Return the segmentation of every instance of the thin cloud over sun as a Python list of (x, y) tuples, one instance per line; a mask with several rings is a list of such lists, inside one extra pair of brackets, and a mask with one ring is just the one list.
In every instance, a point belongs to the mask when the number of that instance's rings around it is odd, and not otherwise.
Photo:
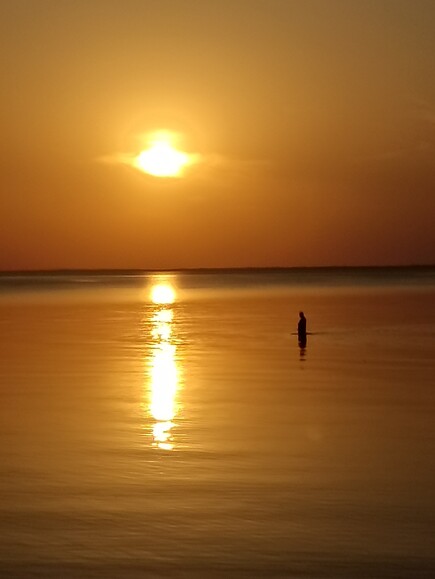
[(160, 130), (141, 136), (137, 147), (134, 151), (117, 153), (100, 158), (99, 160), (103, 162), (128, 166), (136, 170), (155, 178), (180, 178), (185, 176), (187, 170), (199, 164), (203, 161), (203, 157), (198, 153), (185, 151), (179, 143), (181, 136), (174, 132), (166, 130)]
[(217, 153), (207, 153), (191, 152), (183, 147), (183, 135), (167, 130), (160, 130), (137, 137), (138, 144), (132, 151), (114, 153), (98, 158), (98, 162), (129, 167), (151, 178), (175, 179), (195, 175), (203, 177), (220, 175), (220, 179), (231, 176), (238, 178), (256, 169), (269, 165), (271, 163), (264, 159), (247, 159), (233, 158)]

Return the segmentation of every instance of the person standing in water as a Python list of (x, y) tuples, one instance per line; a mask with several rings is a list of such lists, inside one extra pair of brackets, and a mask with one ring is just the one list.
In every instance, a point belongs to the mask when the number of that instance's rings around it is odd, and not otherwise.
[(306, 324), (307, 321), (303, 312), (302, 311), (298, 313), (300, 318), (298, 324), (298, 340), (300, 345), (304, 347), (306, 344), (307, 339)]

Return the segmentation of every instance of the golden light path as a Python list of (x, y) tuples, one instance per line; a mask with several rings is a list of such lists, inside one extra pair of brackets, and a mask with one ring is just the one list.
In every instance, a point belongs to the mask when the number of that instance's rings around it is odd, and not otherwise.
[(180, 177), (185, 167), (194, 162), (195, 156), (178, 150), (174, 147), (173, 142), (175, 139), (175, 135), (166, 131), (160, 131), (152, 136), (150, 140), (150, 146), (148, 149), (141, 151), (134, 161), (134, 166), (138, 169), (150, 175), (157, 177), (167, 178)]
[(173, 450), (173, 445), (171, 429), (174, 425), (173, 420), (177, 412), (176, 396), (179, 382), (179, 373), (176, 360), (176, 346), (173, 342), (172, 327), (174, 313), (170, 305), (175, 301), (175, 290), (168, 284), (156, 284), (151, 291), (151, 300), (157, 306), (152, 319), (152, 335), (155, 342), (150, 372), (150, 412), (155, 421), (153, 428), (153, 444), (162, 450)]

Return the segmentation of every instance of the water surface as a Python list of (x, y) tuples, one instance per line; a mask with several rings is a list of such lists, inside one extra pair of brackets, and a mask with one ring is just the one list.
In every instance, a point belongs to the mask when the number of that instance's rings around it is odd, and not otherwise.
[[(434, 461), (435, 277), (433, 268), (388, 270), (309, 270), (264, 272), (33, 276), (7, 276), (0, 279), (0, 486), (0, 576), (9, 578), (46, 577), (115, 578), (146, 577), (415, 578), (435, 576), (433, 529), (435, 521)], [(306, 312), (309, 334), (306, 348), (300, 348), (294, 334), (300, 309)], [(157, 284), (169, 284), (175, 291), (173, 304), (169, 298), (151, 300), (150, 292)]]

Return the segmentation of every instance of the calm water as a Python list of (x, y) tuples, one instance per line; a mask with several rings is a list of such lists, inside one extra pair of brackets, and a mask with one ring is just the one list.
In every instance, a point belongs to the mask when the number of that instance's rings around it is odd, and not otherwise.
[[(261, 578), (415, 578), (435, 576), (435, 269), (301, 271), (144, 275), (9, 276), (0, 278), (0, 578), (8, 578)], [(294, 334), (300, 308), (306, 312), (309, 333), (307, 347), (301, 350)], [(150, 296), (153, 286), (170, 283), (175, 293), (164, 287)]]

